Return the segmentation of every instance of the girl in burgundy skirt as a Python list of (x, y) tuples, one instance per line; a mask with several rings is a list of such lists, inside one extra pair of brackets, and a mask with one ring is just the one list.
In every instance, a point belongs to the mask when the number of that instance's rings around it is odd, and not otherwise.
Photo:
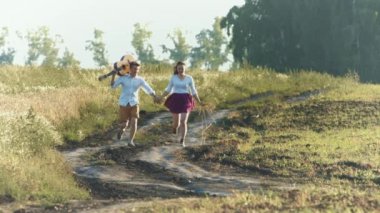
[(184, 148), (185, 146), (185, 139), (187, 132), (187, 121), (190, 113), (195, 106), (194, 98), (201, 104), (193, 79), (190, 75), (185, 74), (186, 68), (185, 63), (180, 61), (175, 65), (174, 69), (174, 73), (171, 79), (162, 96), (164, 98), (170, 94), (170, 95), (166, 100), (164, 104), (170, 111), (173, 116), (172, 130), (174, 134), (179, 133), (181, 137), (180, 142)]

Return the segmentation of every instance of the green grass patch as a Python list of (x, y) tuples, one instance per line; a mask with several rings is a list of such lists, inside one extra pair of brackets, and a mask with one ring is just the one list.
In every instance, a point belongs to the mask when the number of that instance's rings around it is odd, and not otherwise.
[(69, 118), (61, 123), (59, 130), (62, 134), (65, 141), (70, 142), (80, 142), (86, 137), (92, 134), (96, 134), (103, 133), (117, 120), (118, 116), (118, 110), (117, 105), (110, 103), (96, 103), (92, 102), (87, 104), (79, 110), (79, 118)]
[(135, 208), (136, 211), (143, 212), (377, 212), (380, 205), (379, 195), (376, 191), (369, 189), (363, 189), (359, 187), (351, 187), (350, 184), (340, 181), (334, 181), (331, 183), (322, 183), (306, 185), (292, 189), (286, 190), (256, 190), (246, 193), (237, 193), (231, 196), (220, 198), (211, 197), (194, 199), (195, 198), (180, 199), (160, 201), (149, 204), (143, 207)]
[(85, 199), (89, 197), (88, 192), (79, 188), (72, 176), (71, 170), (65, 162), (61, 155), (53, 149), (55, 145), (63, 144), (60, 136), (52, 125), (42, 117), (37, 116), (31, 108), (28, 113), (24, 115), (14, 115), (10, 114), (0, 116), (0, 124), (2, 127), (0, 131), (0, 195), (5, 195), (19, 201), (34, 201), (42, 203), (58, 203), (65, 202), (72, 199)]
[(330, 179), (335, 178), (348, 180), (378, 187), (380, 156), (378, 152), (380, 148), (380, 116), (379, 112), (380, 102), (347, 102), (339, 101), (333, 102), (329, 101), (319, 102), (311, 101), (297, 104), (289, 104), (257, 105), (230, 112), (227, 118), (221, 120), (218, 125), (208, 132), (208, 140), (217, 140), (216, 144), (206, 147), (190, 149), (189, 154), (198, 153), (199, 160), (206, 160), (235, 165), (257, 171), (263, 168), (270, 170), (272, 175), (287, 177), (295, 177), (312, 179)]

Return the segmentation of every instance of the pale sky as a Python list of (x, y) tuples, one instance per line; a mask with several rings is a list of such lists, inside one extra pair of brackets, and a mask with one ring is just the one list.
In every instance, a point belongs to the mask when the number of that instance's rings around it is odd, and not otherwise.
[(134, 1), (128, 0), (0, 0), (0, 28), (7, 26), (11, 34), (8, 38), (9, 46), (16, 49), (15, 64), (24, 64), (26, 57), (27, 43), (16, 36), (16, 30), (24, 34), (28, 31), (35, 31), (41, 26), (49, 27), (51, 36), (58, 34), (65, 40), (61, 46), (61, 54), (66, 46), (80, 62), (82, 67), (95, 67), (91, 53), (85, 50), (86, 40), (92, 40), (94, 28), (102, 30), (110, 63), (116, 61), (125, 53), (134, 51), (131, 42), (134, 23), (146, 24), (149, 30), (153, 32), (150, 42), (153, 46), (157, 59), (168, 58), (162, 55), (160, 45), (164, 44), (172, 48), (172, 43), (166, 36), (178, 28), (184, 32), (190, 45), (196, 45), (194, 36), (204, 29), (211, 29), (216, 16), (225, 16), (234, 5), (240, 6), (244, 4), (244, 0), (138, 0)]

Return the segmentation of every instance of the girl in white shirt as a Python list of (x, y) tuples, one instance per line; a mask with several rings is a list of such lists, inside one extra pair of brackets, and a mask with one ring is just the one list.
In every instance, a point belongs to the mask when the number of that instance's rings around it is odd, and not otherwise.
[(201, 104), (193, 79), (190, 75), (185, 74), (186, 70), (185, 63), (180, 61), (175, 65), (174, 69), (174, 73), (170, 80), (170, 81), (163, 94), (163, 98), (170, 94), (170, 95), (166, 100), (164, 104), (170, 111), (173, 116), (172, 130), (174, 134), (179, 133), (181, 137), (180, 142), (184, 148), (185, 146), (185, 139), (187, 132), (187, 121), (190, 113), (195, 105), (194, 98)]

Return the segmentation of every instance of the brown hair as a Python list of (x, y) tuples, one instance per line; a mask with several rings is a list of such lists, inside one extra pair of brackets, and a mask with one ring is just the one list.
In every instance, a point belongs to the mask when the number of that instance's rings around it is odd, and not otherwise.
[(177, 67), (182, 65), (183, 66), (187, 65), (183, 62), (182, 61), (178, 61), (174, 67), (174, 73), (172, 74), (177, 75), (178, 74)]

